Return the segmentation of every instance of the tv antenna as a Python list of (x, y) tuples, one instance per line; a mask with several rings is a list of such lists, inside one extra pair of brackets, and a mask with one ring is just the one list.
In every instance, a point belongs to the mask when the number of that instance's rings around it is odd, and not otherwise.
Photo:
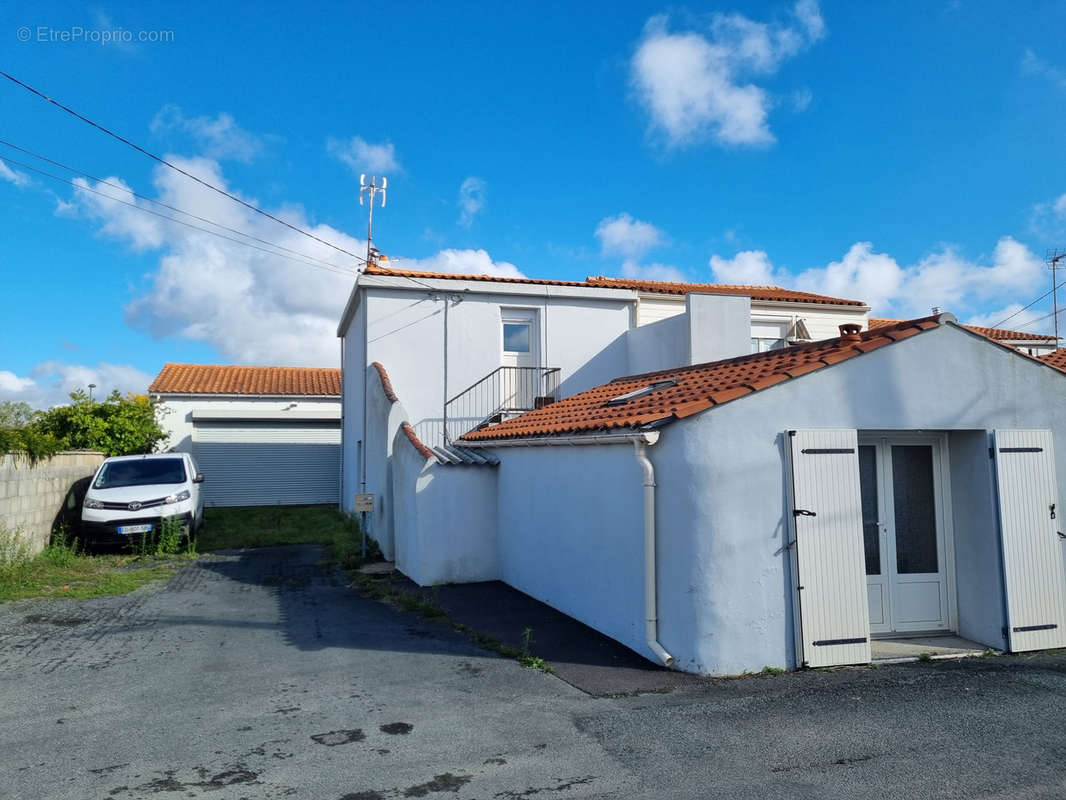
[(1059, 248), (1055, 248), (1046, 250), (1046, 256), (1045, 260), (1049, 268), (1052, 272), (1053, 280), (1053, 309), (1055, 348), (1058, 349), (1059, 345), (1059, 331), (1057, 293), (1058, 284), (1057, 277), (1057, 269), (1060, 268), (1060, 264), (1066, 257), (1066, 250)]
[(378, 251), (372, 247), (372, 233), (373, 211), (376, 196), (380, 193), (381, 207), (384, 208), (386, 203), (386, 197), (387, 177), (370, 176), (368, 183), (367, 176), (364, 172), (360, 177), (360, 184), (359, 201), (360, 205), (364, 205), (364, 193), (368, 198), (367, 203), (369, 207), (368, 220), (367, 249), (367, 266), (371, 264)]

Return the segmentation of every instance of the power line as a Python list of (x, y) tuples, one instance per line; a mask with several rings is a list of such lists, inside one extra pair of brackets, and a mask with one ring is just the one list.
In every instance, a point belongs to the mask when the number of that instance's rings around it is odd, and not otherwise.
[(0, 74), (12, 82), (76, 118), (134, 149), (146, 156), (164, 165), (247, 208), (272, 220), (294, 231), (352, 257), (365, 264), (366, 259), (317, 236), (265, 211), (250, 203), (196, 176), (90, 119), (4, 71), (0, 69)]
[(179, 219), (174, 218), (112, 196), (85, 186), (81, 186), (66, 178), (52, 174), (27, 164), (5, 156), (0, 156), (0, 161), (15, 165), (33, 172), (70, 185), (81, 191), (86, 191), (140, 211), (226, 240), (240, 245), (252, 248), (279, 258), (283, 258), (315, 268), (324, 269), (337, 273), (350, 276), (354, 274), (353, 270), (333, 265), (329, 265), (324, 262), (316, 263), (284, 254), (238, 239), (217, 232)]
[(1059, 288), (1063, 287), (1066, 283), (1065, 281), (1054, 286), (1052, 290), (1050, 290), (1025, 306), (1016, 311), (991, 327), (996, 328), (1000, 327), (1001, 325), (1034, 305), (1050, 295)]
[[(0, 144), (21, 152), (70, 172), (96, 181), (98, 185), (105, 185), (128, 193), (134, 197), (219, 228), (253, 240), (317, 263), (329, 268), (336, 268), (340, 266), (247, 233), (227, 226), (133, 191), (129, 187), (102, 179), (0, 138)], [(42, 174), (62, 180), (63, 179), (42, 171)], [(71, 184), (78, 188), (84, 188), (75, 184)], [(109, 198), (120, 202), (117, 198)]]

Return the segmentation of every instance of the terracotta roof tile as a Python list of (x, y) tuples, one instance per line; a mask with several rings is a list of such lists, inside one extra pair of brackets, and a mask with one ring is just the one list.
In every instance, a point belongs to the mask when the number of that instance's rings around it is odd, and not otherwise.
[(1036, 357), (1042, 362), (1062, 371), (1066, 372), (1066, 349), (1058, 349), (1049, 353)]
[(437, 460), (437, 456), (421, 441), (412, 427), (408, 422), (404, 421), (401, 425), (401, 429), (407, 438), (419, 453), (427, 459)]
[[(1028, 341), (1054, 343), (1056, 338), (1052, 335), (1032, 333), (1007, 329), (995, 328), (971, 325), (963, 325), (962, 327), (996, 341)], [(896, 325), (904, 320), (885, 318), (879, 318), (869, 317), (868, 322), (868, 328), (872, 330), (882, 327)]]
[(241, 366), (167, 363), (148, 388), (149, 393), (168, 394), (269, 395), (290, 396), (341, 396), (340, 370), (327, 368)]
[(785, 289), (774, 286), (754, 286), (727, 284), (691, 283), (640, 280), (602, 276), (589, 276), (583, 281), (576, 281), (499, 277), (490, 275), (460, 274), (386, 268), (379, 265), (370, 265), (362, 273), (366, 275), (404, 277), (414, 279), (436, 279), (482, 281), (539, 285), (549, 285), (630, 290), (661, 294), (680, 295), (691, 293), (711, 293), (748, 295), (754, 300), (782, 302), (798, 302), (825, 305), (845, 305), (865, 308), (865, 302)]
[(378, 373), (386, 399), (391, 403), (398, 403), (398, 398), (392, 386), (391, 381), (383, 365), (379, 362), (375, 361), (372, 365)]
[(863, 301), (840, 298), (770, 286), (699, 283), (641, 280), (600, 276), (591, 276), (586, 279), (587, 285), (605, 288), (616, 288), (631, 289), (650, 293), (669, 294), (708, 293), (748, 295), (754, 300), (840, 305), (866, 307)]
[[(951, 314), (901, 322), (849, 337), (841, 337), (720, 361), (624, 377), (490, 427), (467, 434), (461, 438), (468, 441), (489, 441), (637, 428), (675, 418), (682, 418), (843, 361), (860, 356), (865, 352), (937, 327), (945, 321), (955, 321)], [(660, 381), (674, 382), (622, 404), (608, 405), (608, 401)]]

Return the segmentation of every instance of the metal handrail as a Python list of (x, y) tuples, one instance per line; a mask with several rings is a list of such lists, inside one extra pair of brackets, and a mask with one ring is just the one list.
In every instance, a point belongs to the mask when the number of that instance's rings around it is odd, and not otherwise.
[(501, 421), (508, 415), (515, 415), (558, 400), (560, 369), (555, 367), (534, 367), (500, 366), (444, 403), (442, 433), (445, 445), (467, 432)]

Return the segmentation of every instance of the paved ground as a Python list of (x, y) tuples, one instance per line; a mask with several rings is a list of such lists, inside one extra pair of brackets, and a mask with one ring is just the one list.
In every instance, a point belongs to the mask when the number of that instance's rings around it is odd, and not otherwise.
[(187, 568), (168, 584), (124, 597), (85, 601), (30, 601), (0, 606), (0, 796), (7, 798), (312, 798), (326, 800), (380, 800), (409, 797), (472, 798), (825, 798), (1066, 797), (1066, 655), (981, 659), (724, 681), (690, 682), (668, 694), (594, 698), (563, 681), (481, 652), (449, 629), (395, 611), (351, 593), (311, 548), (279, 548), (216, 556)]

